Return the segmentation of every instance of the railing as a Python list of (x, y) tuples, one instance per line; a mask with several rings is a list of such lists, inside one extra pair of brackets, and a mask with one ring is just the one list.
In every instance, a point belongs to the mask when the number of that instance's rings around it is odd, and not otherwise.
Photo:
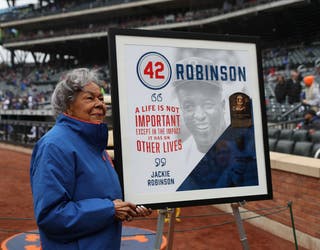
[(294, 130), (299, 122), (301, 122), (301, 119), (294, 119), (296, 120), (284, 121), (276, 122), (272, 123), (268, 123), (268, 127), (283, 129), (290, 129)]
[(14, 144), (18, 145), (29, 146), (33, 146), (35, 142), (41, 138), (54, 124), (54, 122), (33, 121), (13, 120), (0, 120), (0, 141)]
[(305, 111), (311, 108), (309, 107), (311, 106), (305, 105), (300, 104), (302, 103), (292, 104), (293, 105), (285, 104), (272, 103), (267, 106), (267, 118), (269, 123), (272, 124), (276, 123), (279, 124), (286, 124), (286, 123), (290, 124), (301, 121), (304, 111)]
[[(41, 121), (21, 120), (17, 120), (7, 119), (5, 120), (0, 120), (0, 142), (3, 142), (11, 144), (20, 145), (26, 147), (33, 147), (36, 142), (47, 132), (55, 125), (55, 121)], [(112, 129), (113, 131), (112, 116), (106, 116), (104, 121), (108, 124), (109, 134), (109, 138), (108, 149), (113, 148), (113, 136)]]

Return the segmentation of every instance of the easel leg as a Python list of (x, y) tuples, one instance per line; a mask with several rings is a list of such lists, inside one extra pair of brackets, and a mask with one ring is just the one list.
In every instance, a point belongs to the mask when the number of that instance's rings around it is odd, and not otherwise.
[(157, 231), (155, 243), (154, 250), (160, 250), (161, 244), (162, 243), (163, 231), (165, 219), (167, 212), (167, 210), (165, 209), (160, 209), (159, 212), (159, 214), (157, 222)]
[(171, 208), (170, 214), (171, 212), (169, 224), (168, 238), (168, 242), (166, 250), (172, 250), (174, 234), (174, 229), (176, 218), (176, 210), (174, 207), (172, 210)]
[(241, 243), (244, 250), (249, 250), (248, 240), (247, 239), (245, 231), (243, 225), (241, 217), (239, 210), (239, 206), (241, 206), (237, 203), (232, 203), (231, 205), (235, 219), (239, 234)]

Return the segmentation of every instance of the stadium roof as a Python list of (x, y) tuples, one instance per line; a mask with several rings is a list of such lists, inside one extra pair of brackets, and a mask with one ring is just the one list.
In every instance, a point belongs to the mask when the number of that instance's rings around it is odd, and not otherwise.
[[(298, 0), (260, 1), (260, 4), (239, 9), (226, 13), (219, 12), (224, 1), (194, 0), (187, 1), (181, 0), (142, 0), (90, 9), (86, 9), (77, 11), (11, 21), (2, 23), (0, 27), (4, 29), (12, 27), (22, 32), (31, 32), (37, 30), (57, 30), (66, 27), (74, 27), (92, 24), (93, 27), (105, 23), (110, 23), (118, 19), (133, 20), (138, 17), (143, 18), (150, 16), (164, 16), (169, 13), (183, 11), (204, 9), (217, 10), (216, 14), (202, 18), (175, 23), (165, 23), (154, 25), (138, 25), (133, 28), (160, 30), (172, 30), (194, 32), (202, 32), (222, 34), (252, 35), (261, 37), (263, 47), (275, 46), (282, 43), (287, 44), (301, 42), (310, 43), (319, 38), (318, 18), (320, 14), (320, 1)], [(19, 41), (15, 41), (4, 43), (4, 47), (11, 49), (16, 49), (53, 54), (71, 55), (84, 61), (99, 60), (107, 60), (107, 29), (96, 31), (88, 29), (85, 32), (74, 34)], [(121, 26), (116, 23), (111, 26)]]

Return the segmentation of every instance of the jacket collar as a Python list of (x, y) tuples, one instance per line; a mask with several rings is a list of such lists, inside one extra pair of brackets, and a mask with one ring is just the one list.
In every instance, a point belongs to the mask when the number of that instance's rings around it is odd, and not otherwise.
[(108, 135), (108, 129), (107, 124), (103, 123), (93, 123), (77, 119), (77, 118), (65, 114), (61, 114), (57, 117), (56, 122), (56, 124), (59, 125), (61, 124), (69, 127), (74, 131), (82, 138), (86, 141), (91, 145), (98, 148), (98, 149), (102, 150), (106, 149), (107, 145)]

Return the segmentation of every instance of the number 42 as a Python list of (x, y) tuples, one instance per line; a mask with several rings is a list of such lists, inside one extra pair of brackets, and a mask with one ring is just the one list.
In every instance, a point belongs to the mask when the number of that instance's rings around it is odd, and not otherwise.
[(158, 79), (164, 79), (165, 77), (165, 76), (161, 74), (164, 70), (164, 66), (163, 62), (158, 61), (154, 63), (154, 66), (152, 61), (149, 61), (146, 65), (144, 69), (144, 74), (149, 76), (152, 80), (153, 78)]

